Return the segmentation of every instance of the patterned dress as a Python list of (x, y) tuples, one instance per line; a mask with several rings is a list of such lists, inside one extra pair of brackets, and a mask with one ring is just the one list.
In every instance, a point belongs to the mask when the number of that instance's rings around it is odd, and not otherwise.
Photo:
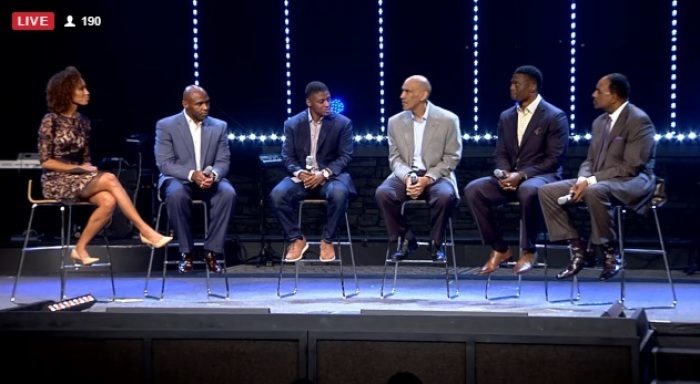
[[(91, 162), (89, 144), (90, 120), (78, 112), (75, 117), (68, 117), (53, 113), (47, 113), (42, 120), (38, 135), (38, 149), (40, 162), (44, 162), (50, 159), (54, 159), (66, 163), (78, 165)], [(99, 172), (81, 173), (69, 173), (44, 170), (41, 179), (43, 197), (53, 199), (74, 201), (81, 200), (78, 196), (88, 183), (98, 176)]]

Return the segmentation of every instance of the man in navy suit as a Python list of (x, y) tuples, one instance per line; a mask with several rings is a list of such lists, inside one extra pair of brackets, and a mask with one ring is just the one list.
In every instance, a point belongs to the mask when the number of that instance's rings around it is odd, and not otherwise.
[[(629, 102), (630, 85), (625, 75), (613, 73), (600, 78), (592, 95), (594, 107), (605, 112), (592, 121), (592, 138), (586, 158), (579, 168), (578, 178), (564, 180), (545, 186), (539, 190), (539, 197), (551, 241), (568, 240), (572, 255), (571, 264), (557, 275), (558, 279), (574, 276), (585, 266), (593, 266), (596, 262), (595, 255), (590, 252), (574, 227), (567, 208), (568, 203), (582, 203), (588, 208), (591, 224), (591, 242), (600, 247), (604, 256), (604, 264), (599, 279), (605, 281), (616, 275), (621, 269), (613, 206), (623, 204), (643, 215), (648, 209), (648, 201), (652, 198), (656, 181), (653, 171), (655, 160), (655, 128), (649, 116), (642, 110)], [(559, 197), (569, 196), (563, 202), (559, 205)]]
[(217, 254), (223, 254), (227, 229), (236, 201), (237, 196), (233, 185), (225, 178), (229, 172), (230, 156), (226, 122), (209, 116), (210, 100), (206, 91), (201, 86), (191, 85), (184, 89), (182, 103), (184, 110), (178, 114), (161, 119), (156, 123), (155, 154), (156, 164), (161, 173), (158, 182), (158, 190), (164, 197), (170, 223), (179, 242), (179, 247), (182, 257), (179, 266), (179, 273), (192, 271), (194, 243), (191, 228), (192, 199), (201, 199), (207, 202), (209, 210), (209, 232), (204, 244), (204, 258), (210, 271), (218, 273), (223, 271), (217, 262)]
[(492, 210), (497, 206), (511, 202), (519, 202), (520, 214), (522, 225), (520, 236), (521, 253), (513, 270), (517, 275), (532, 269), (537, 260), (536, 240), (542, 218), (538, 197), (538, 189), (548, 183), (561, 179), (562, 165), (568, 146), (568, 121), (563, 111), (544, 100), (539, 93), (542, 85), (542, 74), (536, 67), (527, 65), (516, 68), (511, 78), (510, 93), (516, 104), (501, 113), (498, 124), (496, 149), (494, 154), (496, 170), (493, 175), (474, 180), (465, 187), (464, 194), (479, 229), (484, 244), (491, 246), (492, 250), (488, 260), (481, 270), (480, 274), (488, 274), (496, 270), (501, 263), (511, 259), (512, 253), (498, 228)]
[(295, 262), (301, 259), (308, 248), (308, 244), (294, 215), (295, 209), (301, 200), (309, 198), (319, 198), (327, 200), (327, 217), (320, 246), (320, 260), (327, 263), (336, 259), (335, 252), (332, 242), (336, 237), (337, 229), (346, 212), (349, 199), (355, 195), (356, 191), (350, 175), (346, 171), (353, 155), (353, 129), (351, 119), (330, 110), (331, 95), (326, 85), (314, 80), (306, 86), (305, 92), (307, 109), (292, 117), (284, 123), (285, 140), (282, 146), (281, 154), (284, 164), (289, 175), (279, 182), (270, 193), (273, 209), (283, 229), (288, 246), (285, 252), (284, 261)]

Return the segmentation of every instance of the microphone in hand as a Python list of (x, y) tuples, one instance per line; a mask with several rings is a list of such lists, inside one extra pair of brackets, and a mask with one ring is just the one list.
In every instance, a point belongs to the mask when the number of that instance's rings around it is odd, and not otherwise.
[(211, 166), (207, 166), (202, 172), (205, 176), (210, 177), (212, 176), (213, 171), (213, 167)]
[(557, 199), (557, 203), (560, 205), (564, 205), (568, 203), (572, 200), (574, 195), (573, 193), (569, 193), (569, 194), (562, 196)]
[(504, 171), (500, 169), (495, 169), (494, 171), (494, 175), (497, 179), (502, 180), (507, 178), (507, 173)]
[(314, 156), (308, 155), (305, 160), (306, 165), (306, 169), (310, 172), (314, 170)]
[(418, 180), (417, 178), (417, 174), (415, 172), (411, 172), (410, 175), (410, 181), (411, 185), (413, 185), (417, 184)]

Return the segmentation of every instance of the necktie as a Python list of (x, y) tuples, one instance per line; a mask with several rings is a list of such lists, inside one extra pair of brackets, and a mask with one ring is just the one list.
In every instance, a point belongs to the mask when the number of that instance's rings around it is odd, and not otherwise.
[(605, 123), (603, 129), (601, 133), (601, 146), (599, 150), (599, 153), (596, 160), (596, 164), (595, 171), (600, 170), (604, 161), (607, 152), (608, 142), (608, 138), (609, 132), (611, 128), (611, 123), (612, 121), (609, 115), (606, 118)]

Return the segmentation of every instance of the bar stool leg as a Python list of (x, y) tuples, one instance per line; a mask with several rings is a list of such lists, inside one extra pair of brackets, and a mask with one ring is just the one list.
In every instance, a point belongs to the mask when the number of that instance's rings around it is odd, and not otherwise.
[(11, 303), (16, 303), (16, 294), (17, 288), (21, 275), (23, 269), (23, 265), (25, 260), (29, 238), (34, 216), (35, 211), (38, 206), (37, 204), (33, 204), (30, 211), (30, 216), (29, 221), (25, 235), (17, 272), (13, 286), (12, 293), (10, 299)]
[(285, 251), (280, 261), (280, 267), (278, 276), (277, 289), (277, 298), (285, 298), (291, 296), (295, 296), (298, 290), (299, 265), (302, 261), (300, 260), (295, 262), (294, 268), (294, 278), (293, 289), (291, 292), (284, 294), (281, 292), (281, 288), (283, 273), (284, 266), (287, 262), (285, 260), (286, 255), (286, 251), (288, 243), (285, 241), (283, 244)]
[(69, 253), (70, 241), (70, 229), (72, 222), (72, 207), (68, 206), (68, 221), (66, 227), (65, 216), (65, 206), (60, 206), (61, 214), (61, 245), (59, 254), (60, 260), (60, 296), (61, 300), (65, 300), (67, 297), (65, 293), (66, 289), (66, 284), (67, 274), (65, 262), (67, 254)]
[(673, 300), (672, 301), (671, 308), (675, 308), (678, 302), (675, 289), (674, 283), (671, 275), (669, 263), (665, 246), (662, 234), (661, 226), (659, 221), (657, 207), (655, 206), (651, 208), (654, 215), (659, 241), (662, 253), (666, 271), (666, 275), (671, 291)]
[(114, 274), (112, 264), (112, 256), (109, 241), (104, 231), (102, 232), (105, 243), (105, 246), (107, 255), (108, 265), (110, 277), (112, 291), (112, 295), (109, 302), (114, 302), (116, 299), (116, 289), (114, 279)]
[[(445, 248), (450, 247), (452, 256), (455, 289), (454, 294), (450, 293), (449, 281), (448, 262), (449, 261), (445, 260), (446, 275), (447, 297), (450, 298), (455, 298), (459, 296), (460, 292), (458, 273), (456, 258), (455, 241), (454, 243), (453, 228), (452, 219), (450, 218), (448, 222), (448, 226), (450, 243), (445, 245)], [(446, 233), (445, 240), (449, 239), (448, 238)]]
[[(347, 240), (349, 247), (352, 268), (355, 286), (354, 294), (347, 296), (343, 293), (344, 298), (347, 298), (358, 295), (360, 290), (358, 280), (356, 269), (356, 265), (354, 255), (354, 248), (351, 233), (349, 219), (346, 211), (345, 216), (345, 221), (347, 233)], [(341, 263), (341, 272), (342, 270), (342, 261)]]
[(620, 283), (620, 296), (619, 303), (624, 306), (624, 304), (626, 293), (625, 275), (626, 269), (625, 253), (624, 236), (624, 217), (626, 213), (626, 208), (620, 207), (616, 207), (616, 214), (618, 233), (618, 244), (620, 255), (621, 260)]
[[(626, 296), (624, 268), (625, 266), (624, 261), (625, 253), (639, 253), (661, 255), (663, 259), (665, 268), (666, 275), (671, 293), (672, 299), (670, 306), (643, 307), (647, 309), (672, 309), (676, 307), (677, 303), (677, 298), (675, 288), (670, 271), (667, 253), (664, 242), (657, 210), (659, 206), (653, 205), (650, 207), (654, 216), (659, 244), (659, 249), (628, 249), (624, 248), (623, 243), (620, 243), (620, 252), (623, 265), (623, 269), (621, 272), (621, 289), (620, 304), (624, 305)], [(622, 239), (622, 222), (627, 209), (621, 208), (622, 216), (618, 217), (620, 232), (620, 239)], [(624, 308), (631, 310), (636, 308)]]
[[(522, 275), (518, 274), (518, 279), (515, 291), (515, 293), (511, 295), (495, 297), (489, 297), (489, 289), (491, 285), (491, 277), (492, 273), (488, 273), (487, 277), (484, 296), (488, 300), (498, 300), (512, 298), (519, 298), (521, 294), (522, 280)], [(523, 224), (521, 219), (519, 225), (519, 233), (521, 234), (523, 230)], [(513, 262), (509, 262), (508, 265), (515, 265), (511, 263)]]
[[(143, 291), (144, 297), (156, 299), (163, 300), (164, 290), (164, 283), (162, 284), (160, 297), (157, 297), (149, 295), (149, 284), (151, 276), (155, 252), (155, 248), (150, 246), (150, 257), (147, 270), (147, 274), (144, 289)], [(155, 229), (156, 232), (159, 232), (160, 224), (162, 215), (163, 205), (162, 201), (159, 205), (157, 214), (156, 218)], [(163, 272), (162, 281), (164, 281), (166, 276), (167, 258), (167, 247), (164, 247), (164, 253)], [(166, 231), (167, 234), (167, 228)]]
[[(398, 269), (399, 261), (391, 260), (390, 258), (391, 242), (388, 242), (387, 246), (382, 283), (380, 294), (380, 298), (386, 298), (392, 296), (396, 293), (397, 281)], [(384, 295), (384, 290), (385, 286), (387, 269), (389, 263), (394, 263), (394, 267), (392, 287), (390, 293)], [(402, 239), (400, 236), (397, 241), (397, 250), (399, 249)]]
[[(284, 264), (286, 263), (285, 259), (288, 246), (286, 239), (283, 243), (284, 251), (282, 257), (280, 261), (280, 266), (278, 278), (277, 290), (277, 294), (278, 298), (283, 298), (291, 296), (296, 295), (298, 288), (299, 264), (301, 260), (295, 262), (295, 273), (293, 290), (291, 293), (283, 294), (281, 292), (281, 285), (283, 274)], [(298, 219), (297, 217), (298, 226), (301, 227), (302, 216), (303, 206), (303, 201), (298, 204)]]

